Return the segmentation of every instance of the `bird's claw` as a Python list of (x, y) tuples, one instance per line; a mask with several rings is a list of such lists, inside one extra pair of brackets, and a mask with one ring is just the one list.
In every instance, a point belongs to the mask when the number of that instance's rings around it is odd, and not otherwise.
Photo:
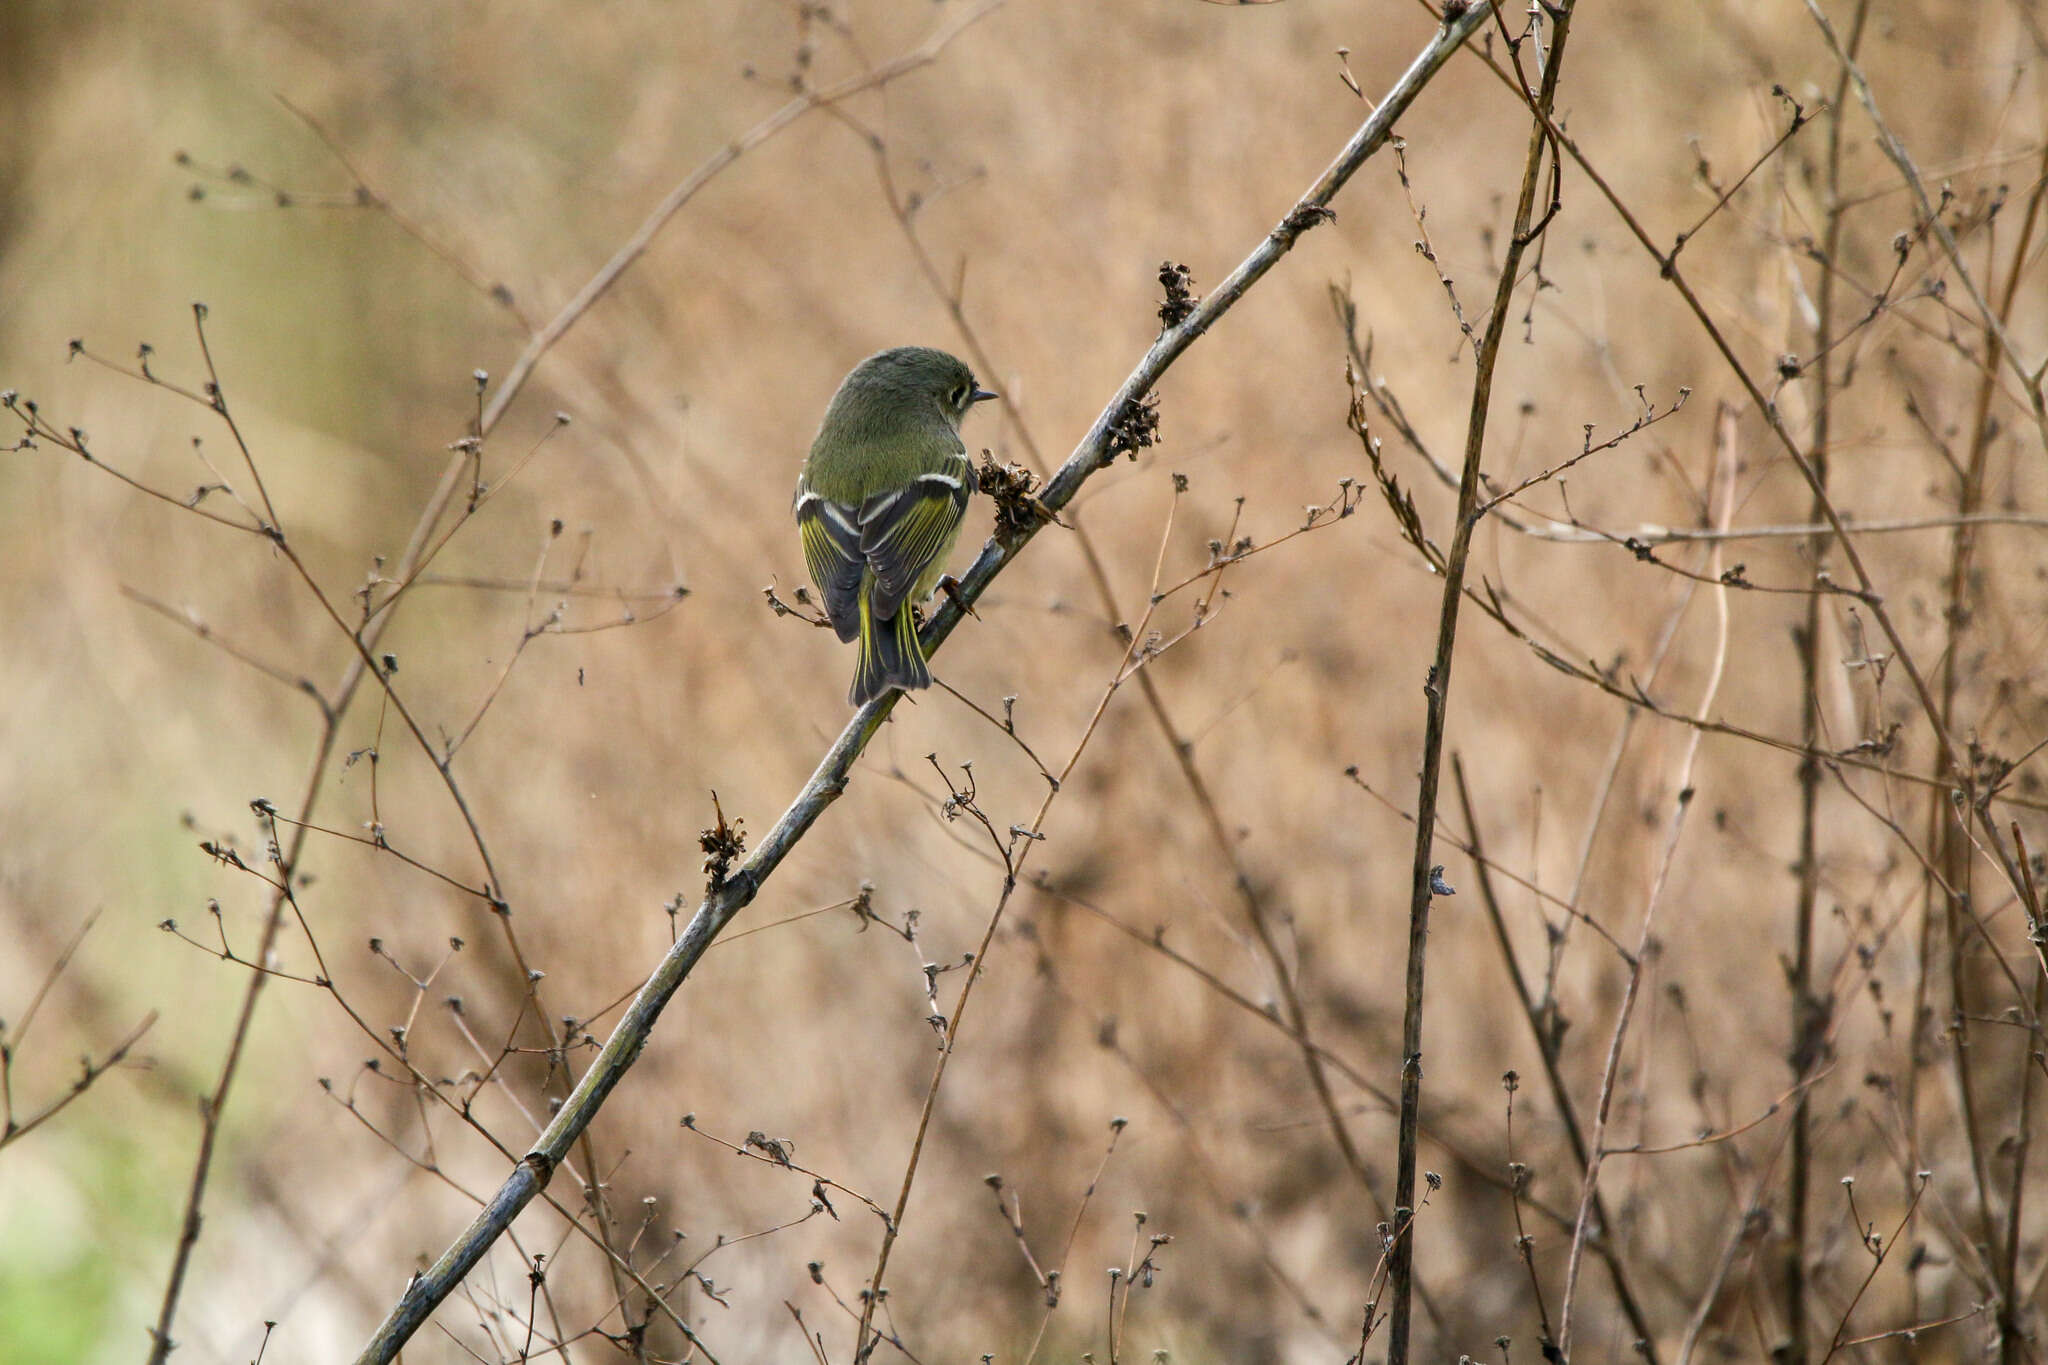
[(950, 574), (944, 574), (935, 585), (938, 591), (943, 593), (964, 613), (979, 620), (979, 616), (972, 605), (963, 594), (959, 580)]

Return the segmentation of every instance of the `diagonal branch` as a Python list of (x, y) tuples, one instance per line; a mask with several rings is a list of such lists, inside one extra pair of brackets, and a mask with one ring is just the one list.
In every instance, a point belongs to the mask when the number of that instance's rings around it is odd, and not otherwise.
[[(689, 924), (633, 1001), (604, 1047), (542, 1135), (469, 1227), (406, 1291), (358, 1357), (359, 1362), (389, 1362), (543, 1187), (643, 1048), (657, 1018), (714, 939), (757, 894), (762, 884), (845, 788), (854, 763), (901, 695), (892, 691), (855, 713), (795, 800), (744, 864), (710, 890)], [(1289, 251), (1300, 235), (1330, 217), (1329, 202), (1362, 164), (1388, 140), (1395, 121), (1488, 14), (1485, 5), (1460, 8), (1428, 42), (1393, 88), (1303, 197), (1218, 288), (1185, 319), (1159, 336), (1040, 495), (1047, 507), (1057, 512), (1106, 461), (1131, 412), (1175, 361)], [(1014, 559), (1038, 528), (1034, 526), (1006, 542), (989, 541), (961, 582), (959, 595), (941, 606), (923, 636), (927, 653), (939, 646), (993, 579)]]

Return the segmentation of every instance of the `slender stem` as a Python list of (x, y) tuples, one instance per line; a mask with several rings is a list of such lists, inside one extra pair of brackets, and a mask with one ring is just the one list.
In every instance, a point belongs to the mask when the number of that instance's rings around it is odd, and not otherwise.
[[(1836, 272), (1847, 208), (1840, 194), (1843, 109), (1849, 73), (1842, 69), (1829, 104), (1825, 165), (1826, 222), (1821, 251), (1826, 264), (1820, 273), (1814, 333), (1815, 413), (1811, 445), (1816, 485), (1808, 521), (1822, 524), (1830, 467), (1835, 375), (1829, 357), (1835, 343)], [(1813, 992), (1813, 929), (1820, 882), (1818, 835), (1818, 796), (1822, 773), (1819, 761), (1809, 753), (1798, 765), (1800, 824), (1791, 998), (1789, 1065), (1796, 1078), (1810, 1070), (1825, 1021)], [(1805, 1365), (1809, 1354), (1806, 1256), (1811, 1165), (1809, 1091), (1801, 1087), (1793, 1102), (1786, 1200), (1788, 1235), (1783, 1265), (1787, 1330), (1786, 1365)], [(1802, 745), (1816, 750), (1821, 741), (1820, 666), (1821, 598), (1808, 598), (1803, 625), (1795, 638), (1802, 682)], [(1806, 544), (1810, 569), (1816, 576), (1824, 569), (1830, 542), (1825, 529), (1817, 528)], [(1859, 0), (1847, 43), (1852, 54), (1860, 47), (1869, 0)]]
[[(1392, 1246), (1388, 1264), (1389, 1320), (1388, 1365), (1408, 1365), (1412, 1322), (1415, 1186), (1421, 1095), (1424, 980), (1429, 914), (1436, 882), (1432, 857), (1453, 657), (1466, 567), (1481, 494), (1480, 468), (1494, 372), (1524, 252), (1530, 243), (1548, 135), (1540, 118), (1531, 128), (1520, 193), (1487, 326), (1479, 347), (1458, 497), (1457, 520), (1445, 569), (1435, 656), (1424, 684), (1426, 713), (1411, 881)], [(1566, 2), (1552, 11), (1555, 27), (1534, 99), (1540, 111), (1552, 108), (1573, 6)], [(1482, 14), (1497, 13), (1491, 6), (1473, 5)]]
[[(176, 1345), (171, 1333), (186, 1274), (201, 1231), (203, 1202), (221, 1129), (222, 1114), (236, 1078), (257, 1007), (271, 972), (251, 972), (216, 1082), (201, 1103), (201, 1135), (181, 1217), (179, 1238), (153, 1330), (149, 1365), (164, 1365)], [(334, 708), (327, 714), (298, 807), (300, 821), (310, 821), (323, 787), (327, 764), (337, 746), (340, 717), (353, 695), (353, 687), (338, 693)], [(286, 892), (280, 891), (271, 896), (254, 962), (266, 963), (285, 921)], [(279, 869), (288, 888), (309, 835), (309, 824), (296, 826)]]

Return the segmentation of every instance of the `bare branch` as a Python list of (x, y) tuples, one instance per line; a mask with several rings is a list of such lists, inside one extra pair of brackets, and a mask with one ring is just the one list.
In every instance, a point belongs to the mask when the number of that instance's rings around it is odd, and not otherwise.
[[(853, 764), (901, 695), (893, 691), (861, 708), (823, 757), (810, 781), (745, 862), (699, 909), (536, 1144), (465, 1233), (424, 1273), (416, 1277), (358, 1359), (386, 1363), (473, 1267), (516, 1214), (537, 1194), (637, 1056), (655, 1021), (702, 954), (843, 789)], [(1396, 119), (1484, 18), (1487, 11), (1473, 5), (1435, 34), (1388, 95), (1314, 185), (1229, 277), (1180, 324), (1163, 332), (1103, 410), (1088, 433), (1039, 496), (1056, 513), (1105, 462), (1117, 421), (1177, 359), (1287, 253), (1299, 236), (1329, 214), (1328, 203), (1363, 162), (1383, 145)], [(960, 598), (943, 604), (923, 634), (927, 653), (941, 644), (963, 617), (961, 602), (971, 603), (1031, 539), (1029, 533), (1007, 545), (988, 543), (962, 582)]]

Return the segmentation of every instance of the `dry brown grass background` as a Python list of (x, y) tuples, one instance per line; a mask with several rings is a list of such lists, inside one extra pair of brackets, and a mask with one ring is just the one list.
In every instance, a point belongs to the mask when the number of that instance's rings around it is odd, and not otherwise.
[[(1432, 29), (1421, 7), (1329, 1), (1048, 6), (1012, 0), (931, 65), (749, 150), (688, 206), (544, 362), (485, 447), (494, 478), (553, 426), (402, 606), (382, 648), (429, 734), (459, 734), (489, 694), (525, 624), (565, 612), (533, 639), (454, 762), (553, 1013), (586, 1021), (634, 988), (701, 887), (710, 805), (764, 830), (843, 724), (848, 651), (763, 605), (803, 581), (788, 494), (839, 377), (886, 344), (963, 347), (918, 268), (864, 134), (966, 309), (1008, 403), (969, 424), (971, 448), (1063, 458), (1155, 333), (1163, 258), (1213, 285), (1274, 223)], [(676, 180), (786, 99), (800, 30), (818, 82), (906, 50), (962, 6), (857, 1), (801, 26), (790, 5), (15, 4), (0, 19), (0, 379), (112, 465), (178, 495), (236, 471), (229, 435), (200, 408), (88, 360), (65, 343), (129, 363), (139, 341), (157, 374), (197, 383), (190, 306), (297, 554), (345, 604), (379, 555), (395, 560), (477, 398)], [(1134, 686), (1112, 699), (1032, 861), (1057, 890), (1028, 887), (1009, 909), (939, 1101), (891, 1266), (886, 1321), (916, 1360), (1111, 1359), (1109, 1267), (1132, 1265), (1133, 1211), (1167, 1235), (1114, 1353), (1120, 1359), (1341, 1361), (1356, 1349), (1395, 1165), (1387, 1106), (1338, 1075), (1337, 1101), (1372, 1190), (1345, 1167), (1233, 885), (1234, 861), (1272, 915), (1315, 1039), (1385, 1094), (1397, 1089), (1412, 801), (1439, 587), (1370, 495), (1355, 515), (1232, 567), (1218, 611), (1149, 668), (1233, 835), (1219, 849)], [(195, 845), (228, 837), (259, 865), (264, 836), (248, 805), (295, 806), (318, 735), (309, 698), (231, 658), (218, 642), (331, 688), (350, 646), (278, 553), (138, 493), (46, 442), (5, 457), (0, 509), (0, 1009), (18, 1118), (151, 1012), (155, 1026), (118, 1068), (0, 1158), (0, 1358), (132, 1360), (149, 1348), (199, 1135), (249, 973), (159, 929), (248, 951), (261, 931), (266, 888)], [(800, 1165), (893, 1204), (936, 1053), (922, 966), (973, 950), (1000, 892), (985, 839), (942, 818), (934, 753), (998, 828), (1030, 820), (1046, 784), (1009, 738), (937, 690), (898, 708), (846, 793), (684, 988), (592, 1133), (620, 1242), (688, 1235), (666, 1263), (802, 1217), (810, 1181), (683, 1130), (786, 1140)], [(1923, 1334), (1846, 1349), (1864, 1359), (2039, 1359), (2039, 1155), (2028, 1165), (2023, 1083), (2040, 1044), (2025, 910), (1993, 861), (1976, 857), (1968, 911), (1925, 875), (1931, 801), (1924, 785), (1856, 768), (1823, 778), (1816, 975), (1836, 971), (1834, 1041), (1811, 1088), (1812, 1359), (1844, 1340), (1994, 1308)], [(1151, 585), (1178, 472), (1166, 582), (1238, 532), (1266, 542), (1365, 465), (1328, 290), (1348, 280), (1376, 376), (1454, 466), (1474, 374), (1389, 156), (1160, 385), (1164, 441), (1083, 492), (1074, 513), (1103, 555), (1119, 607), (1105, 613), (1073, 535), (1042, 534), (937, 659), (939, 673), (1057, 767), (1083, 733)], [(1785, 1338), (1798, 756), (1709, 735), (1623, 1053), (1607, 1145), (1739, 1136), (1658, 1156), (1611, 1156), (1600, 1178), (1660, 1358), (1764, 1358)], [(175, 1335), (178, 1361), (345, 1360), (508, 1163), (446, 1108), (422, 1103), (329, 993), (288, 979), (264, 992), (217, 1152)], [(1569, 132), (1663, 247), (1787, 126), (1778, 84), (1816, 116), (1729, 199), (1679, 258), (1715, 321), (1802, 441), (1813, 432), (1819, 239), (1836, 65), (1802, 5), (1587, 6), (1576, 21), (1558, 98)], [(1810, 494), (1706, 335), (1585, 177), (1567, 165), (1560, 212), (1514, 301), (1485, 469), (1503, 487), (1692, 392), (1682, 411), (1520, 499), (1523, 509), (1623, 534), (1694, 524), (1732, 405), (1736, 526), (1804, 524)], [(1440, 840), (1426, 1035), (1422, 1164), (1444, 1176), (1418, 1221), (1418, 1359), (1540, 1359), (1531, 1280), (1502, 1181), (1525, 1162), (1528, 1194), (1568, 1215), (1580, 1175), (1481, 904), (1471, 862)], [(1548, 667), (1470, 608), (1461, 627), (1450, 738), (1490, 855), (1633, 946), (1671, 819), (1689, 733)], [(1986, 332), (1855, 103), (1843, 111), (1836, 385), (1828, 453), (1837, 505), (1855, 520), (1952, 515), (1967, 466)], [(1879, 0), (1862, 39), (1875, 93), (1993, 297), (2023, 271), (2008, 325), (2023, 363), (2043, 356), (2047, 224), (2021, 237), (2048, 137), (2045, 24), (2032, 0)], [(317, 835), (300, 900), (337, 988), (380, 1038), (419, 994), (366, 941), (419, 975), (465, 941), (425, 992), (407, 1046), (421, 1072), (480, 1068), (442, 999), (457, 995), (486, 1060), (540, 1038), (493, 915), (388, 853)], [(1944, 616), (1955, 531), (1857, 538), (1887, 607), (1930, 676), (1957, 670), (1953, 734), (2018, 759), (2048, 735), (2039, 524), (1982, 527), (1968, 574), (1966, 624)], [(1706, 685), (1716, 593), (1612, 543), (1557, 543), (1483, 525), (1472, 573), (1543, 643), (1689, 713)], [(1456, 58), (1401, 124), (1414, 200), (1469, 318), (1489, 300), (1528, 138), (1529, 114), (1476, 58)], [(880, 1225), (857, 1201), (715, 1254), (672, 1297), (717, 1361), (811, 1359), (785, 1300), (849, 1360), (854, 1328), (806, 1265), (849, 1304), (873, 1266)], [(462, 882), (483, 877), (460, 818), (372, 685), (348, 712), (315, 818), (337, 831), (373, 818), (397, 847)], [(1932, 775), (1937, 753), (1868, 612), (1838, 594), (1821, 599), (1821, 747), (1855, 747), (1900, 724), (1884, 763)], [(1805, 595), (1730, 591), (1725, 677), (1711, 715), (1796, 744)], [(1628, 966), (1579, 922), (1562, 949), (1560, 1059), (1575, 1104), (1589, 1113)], [(531, 1305), (519, 1254), (506, 1246), (445, 1306), (407, 1359), (517, 1358)], [(621, 1333), (612, 1278), (558, 1211), (531, 1210), (520, 1244), (549, 1255), (535, 1358), (557, 1331)], [(2009, 369), (1984, 442), (1983, 510), (2044, 512), (2042, 431)], [(543, 1056), (507, 1063), (476, 1118), (516, 1152), (562, 1089)], [(1576, 1359), (1627, 1360), (1633, 1335), (1590, 1261), (1577, 1286)], [(1498, 880), (1522, 969), (1541, 989), (1547, 925), (1565, 921), (1521, 881)], [(1812, 582), (1803, 539), (1736, 540), (1725, 550), (1752, 583)], [(495, 303), (387, 215), (279, 95), (308, 112), (391, 205), (513, 305)], [(1374, 412), (1432, 536), (1448, 543), (1452, 494)], [(984, 1175), (1019, 1197), (1031, 1251), (1065, 1281), (1048, 1317)], [(1531, 1253), (1553, 1319), (1571, 1233), (1525, 1205)], [(1988, 809), (2047, 845), (2036, 759)], [(525, 591), (551, 523), (564, 524), (542, 576), (617, 593)], [(98, 917), (21, 1037), (18, 1023), (68, 941)], [(917, 945), (839, 906), (919, 916)], [(1933, 1174), (1895, 1255), (1888, 1248), (1923, 1168)], [(214, 642), (137, 602), (139, 592), (216, 631)], [(316, 969), (294, 922), (280, 970)], [(653, 1358), (687, 1348), (657, 1315)], [(1658, 558), (1699, 570), (1703, 548), (1670, 545)], [(2016, 1272), (1999, 1279), (2019, 1189)]]

